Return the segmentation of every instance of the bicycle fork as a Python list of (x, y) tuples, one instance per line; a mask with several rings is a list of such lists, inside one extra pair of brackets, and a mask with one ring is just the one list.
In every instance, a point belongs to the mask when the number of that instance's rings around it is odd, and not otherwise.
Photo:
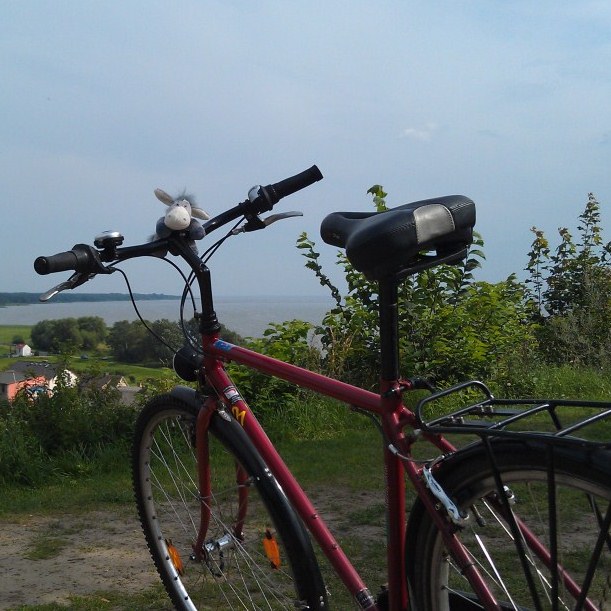
[(210, 509), (212, 493), (210, 475), (208, 432), (209, 423), (216, 407), (212, 398), (208, 398), (201, 409), (199, 410), (196, 422), (195, 441), (198, 470), (198, 483), (200, 498), (200, 523), (197, 537), (193, 545), (193, 552), (195, 560), (199, 562), (202, 561), (205, 550), (205, 540), (209, 527), (211, 514)]
[(236, 515), (231, 526), (231, 532), (226, 533), (217, 540), (206, 542), (211, 516), (211, 507), (213, 494), (210, 473), (208, 430), (210, 420), (216, 408), (215, 400), (208, 398), (199, 412), (196, 423), (195, 438), (196, 453), (198, 466), (198, 483), (200, 499), (200, 522), (197, 536), (193, 545), (193, 557), (196, 561), (200, 562), (214, 552), (221, 552), (225, 549), (232, 547), (243, 538), (243, 528), (248, 508), (248, 484), (249, 476), (240, 465), (236, 463), (236, 481), (238, 493)]

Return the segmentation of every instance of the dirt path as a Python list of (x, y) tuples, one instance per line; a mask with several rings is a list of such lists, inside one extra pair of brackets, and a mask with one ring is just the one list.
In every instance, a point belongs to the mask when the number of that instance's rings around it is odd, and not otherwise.
[[(0, 609), (4, 610), (27, 604), (66, 603), (69, 595), (83, 595), (102, 590), (137, 592), (159, 583), (138, 522), (134, 515), (118, 512), (97, 511), (83, 514), (58, 517), (32, 517), (14, 522), (4, 521), (0, 524)], [(37, 553), (48, 558), (34, 559)]]
[[(147, 549), (138, 519), (130, 508), (118, 508), (110, 510), (50, 516), (20, 516), (13, 521), (7, 519), (0, 521), (0, 611), (12, 610), (22, 605), (39, 605), (51, 603), (67, 604), (71, 595), (87, 596), (95, 592), (106, 591), (135, 594), (161, 583)], [(357, 558), (362, 554), (379, 558), (373, 569), (364, 564), (366, 576), (375, 584), (384, 582), (382, 557), (384, 546), (384, 527), (380, 520), (383, 509), (383, 500), (378, 492), (372, 491), (356, 494), (334, 488), (332, 494), (327, 490), (310, 491), (317, 505), (338, 537), (357, 546), (352, 551)], [(330, 581), (336, 596), (341, 587), (337, 582)]]

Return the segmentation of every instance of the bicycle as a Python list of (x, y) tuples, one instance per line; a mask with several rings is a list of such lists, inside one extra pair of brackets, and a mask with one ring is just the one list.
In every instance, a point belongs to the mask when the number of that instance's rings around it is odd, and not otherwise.
[[(475, 221), (475, 204), (463, 195), (412, 202), (380, 213), (330, 213), (320, 227), (324, 241), (344, 249), (354, 267), (379, 284), (380, 361), (380, 393), (370, 392), (229, 343), (220, 338), (207, 259), (231, 235), (262, 229), (294, 212), (261, 219), (282, 198), (317, 182), (323, 177), (316, 166), (279, 183), (251, 188), (247, 199), (202, 224), (205, 236), (235, 220), (233, 228), (199, 257), (190, 228), (175, 230), (147, 244), (123, 247), (123, 235), (110, 231), (95, 238), (94, 245), (77, 244), (69, 251), (36, 259), (35, 268), (40, 275), (73, 269), (75, 274), (40, 298), (47, 299), (61, 290), (76, 288), (97, 275), (117, 272), (117, 264), (135, 257), (175, 255), (186, 261), (189, 271), (180, 311), (195, 284), (202, 302), (197, 318), (200, 346), (192, 340), (174, 356), (174, 368), (180, 377), (198, 386), (180, 386), (148, 402), (137, 419), (132, 462), (136, 500), (147, 544), (172, 603), (179, 609), (328, 609), (334, 602), (324, 582), (310, 536), (316, 541), (359, 609), (432, 611), (474, 609), (610, 609), (611, 442), (588, 439), (588, 431), (611, 415), (611, 404), (573, 401), (497, 400), (483, 383), (474, 380), (439, 392), (425, 379), (400, 377), (397, 332), (397, 287), (403, 278), (432, 266), (455, 263), (466, 257)], [(235, 362), (338, 400), (372, 417), (383, 439), (385, 472), (388, 584), (374, 597), (292, 474), (225, 370), (226, 362)], [(466, 391), (466, 403), (449, 411), (430, 407)], [(475, 434), (477, 440), (457, 450), (444, 434)], [(435, 458), (418, 461), (412, 448), (423, 441), (434, 447)], [(429, 392), (412, 410), (404, 404), (403, 395), (418, 388)], [(407, 516), (405, 494), (408, 481), (417, 497)], [(543, 416), (551, 425), (541, 429)]]

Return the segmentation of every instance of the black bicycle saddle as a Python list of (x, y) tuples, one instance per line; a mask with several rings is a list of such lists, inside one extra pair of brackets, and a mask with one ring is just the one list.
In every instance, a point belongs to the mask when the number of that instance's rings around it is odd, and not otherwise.
[[(472, 242), (476, 215), (474, 202), (465, 196), (451, 195), (406, 204), (380, 212), (335, 212), (328, 215), (321, 224), (321, 237), (326, 243), (346, 249), (347, 258), (356, 269), (364, 273), (369, 279), (378, 280), (386, 276), (405, 275), (423, 268), (422, 263), (427, 262), (423, 267), (430, 267), (437, 262), (456, 262), (466, 256), (466, 249)], [(426, 253), (436, 252), (432, 258)]]

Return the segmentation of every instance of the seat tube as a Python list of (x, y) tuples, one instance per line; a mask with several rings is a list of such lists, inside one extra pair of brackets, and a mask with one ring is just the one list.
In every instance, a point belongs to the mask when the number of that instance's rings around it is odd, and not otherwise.
[[(401, 462), (389, 447), (384, 447), (384, 458), (387, 508), (387, 553), (389, 604), (390, 611), (403, 611), (407, 608), (408, 600), (404, 568), (405, 516), (405, 476)], [(399, 377), (398, 314), (398, 280), (392, 277), (379, 280), (379, 314), (381, 370), (380, 390), (384, 407), (384, 429), (397, 431), (399, 427), (398, 416), (401, 404), (400, 394), (390, 393), (391, 389), (396, 388)]]
[(387, 492), (386, 490), (387, 548), (388, 585), (389, 593), (389, 611), (406, 611), (408, 602), (405, 568), (405, 517), (406, 513), (405, 490), (405, 479), (403, 467), (396, 455), (391, 452), (389, 448), (384, 447), (384, 463)]

